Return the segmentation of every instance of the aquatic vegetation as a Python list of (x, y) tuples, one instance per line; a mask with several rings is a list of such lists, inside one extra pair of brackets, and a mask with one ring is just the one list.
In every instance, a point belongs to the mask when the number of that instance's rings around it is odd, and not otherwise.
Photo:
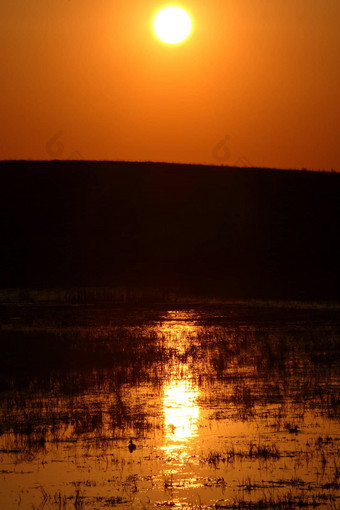
[[(0, 452), (1, 460), (0, 502), (4, 508), (43, 509), (127, 508), (270, 508), (337, 507), (339, 494), (339, 484), (337, 420), (339, 416), (339, 325), (326, 308), (324, 323), (322, 309), (309, 313), (304, 309), (272, 307), (174, 306), (152, 310), (141, 308), (123, 310), (112, 307), (79, 307), (75, 310), (63, 305), (59, 307), (36, 307), (33, 316), (30, 307), (20, 309), (21, 320), (11, 320), (20, 313), (8, 307), (2, 310), (0, 373)], [(18, 493), (8, 492), (6, 483), (12, 477), (17, 480)], [(127, 446), (132, 438), (137, 447), (131, 455)], [(42, 483), (33, 485), (33, 472)]]

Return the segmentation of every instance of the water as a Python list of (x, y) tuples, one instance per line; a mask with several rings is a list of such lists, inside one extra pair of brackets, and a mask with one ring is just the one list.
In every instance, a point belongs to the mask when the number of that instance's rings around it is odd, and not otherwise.
[[(0, 508), (6, 509), (209, 508), (265, 508), (338, 507), (340, 468), (338, 457), (340, 444), (339, 415), (339, 310), (335, 306), (229, 303), (224, 305), (121, 308), (115, 306), (6, 305), (1, 310), (1, 346)], [(130, 453), (128, 444), (131, 439), (137, 448)]]

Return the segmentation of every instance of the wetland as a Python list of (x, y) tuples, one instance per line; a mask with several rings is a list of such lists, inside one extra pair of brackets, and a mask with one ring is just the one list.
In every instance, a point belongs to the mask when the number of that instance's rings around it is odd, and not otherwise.
[(205, 509), (220, 508), (339, 508), (340, 460), (339, 305), (230, 301), (225, 303), (200, 304), (120, 305), (116, 304), (4, 303), (1, 308), (0, 407), (0, 507), (7, 510), (35, 510), (131, 508), (142, 509), (169, 508)]

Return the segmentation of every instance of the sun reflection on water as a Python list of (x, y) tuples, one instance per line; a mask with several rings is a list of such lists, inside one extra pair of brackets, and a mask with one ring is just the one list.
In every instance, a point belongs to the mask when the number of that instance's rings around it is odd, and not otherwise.
[(187, 441), (193, 436), (197, 435), (199, 412), (199, 408), (197, 404), (198, 388), (187, 380), (172, 380), (164, 387), (163, 406), (165, 425), (165, 438), (172, 443), (183, 442)]
[[(191, 371), (190, 363), (186, 362), (181, 362), (174, 364), (170, 363), (167, 372), (170, 375), (165, 379), (163, 389), (162, 404), (164, 420), (164, 444), (162, 449), (168, 453), (176, 451), (182, 454), (186, 452), (191, 444), (190, 440), (198, 435), (198, 426), (200, 411), (198, 403), (199, 392), (199, 388), (195, 380), (195, 374)], [(195, 321), (195, 317), (189, 313), (183, 314), (183, 312), (169, 311), (168, 316), (159, 327), (159, 331), (165, 335), (165, 339), (170, 349), (176, 349), (180, 354), (184, 353), (187, 347), (193, 340), (196, 328)]]

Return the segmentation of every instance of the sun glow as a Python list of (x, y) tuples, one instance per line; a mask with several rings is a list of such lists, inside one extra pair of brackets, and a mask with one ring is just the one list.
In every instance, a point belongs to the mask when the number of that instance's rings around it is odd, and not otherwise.
[(154, 32), (160, 40), (168, 44), (176, 44), (184, 41), (190, 35), (192, 28), (192, 22), (188, 13), (180, 7), (176, 7), (167, 7), (158, 12), (154, 20)]
[(164, 423), (164, 442), (162, 449), (169, 455), (175, 454), (184, 459), (191, 455), (190, 452), (193, 445), (198, 436), (200, 409), (198, 402), (200, 391), (196, 379), (196, 372), (192, 370), (192, 366), (186, 362), (180, 362), (179, 358), (186, 353), (190, 346), (194, 346), (196, 341), (196, 322), (197, 316), (191, 311), (169, 310), (165, 319), (160, 323), (158, 331), (162, 338), (162, 345), (171, 351), (176, 352), (175, 362), (170, 361), (166, 369), (167, 377), (164, 382), (162, 400)]
[[(164, 401), (163, 399), (166, 436), (169, 443), (172, 443), (187, 441), (197, 433), (199, 413), (199, 408), (197, 404), (198, 392), (198, 388), (185, 380), (174, 380), (164, 387)], [(173, 444), (172, 449), (177, 447)], [(168, 445), (168, 449), (172, 448)]]

